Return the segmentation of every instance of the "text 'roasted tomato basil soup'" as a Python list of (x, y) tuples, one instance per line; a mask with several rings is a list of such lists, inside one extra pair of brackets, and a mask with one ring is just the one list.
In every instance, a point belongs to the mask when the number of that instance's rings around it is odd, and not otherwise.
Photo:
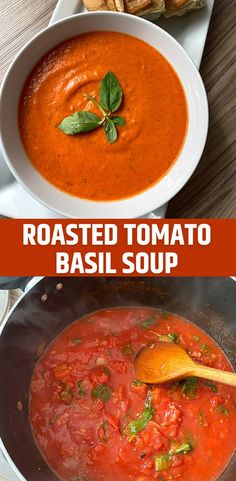
[(149, 308), (119, 308), (96, 312), (74, 323), (55, 339), (35, 367), (31, 384), (30, 419), (36, 443), (50, 466), (65, 481), (150, 481), (154, 479), (161, 481), (214, 481), (223, 470), (232, 456), (236, 446), (236, 391), (231, 387), (195, 378), (191, 378), (165, 386), (145, 385), (134, 378), (133, 357), (144, 345), (158, 338), (166, 342), (176, 342), (186, 349), (193, 359), (208, 366), (230, 371), (232, 367), (222, 351), (208, 335), (191, 323), (173, 314)]
[[(150, 45), (134, 37), (114, 32), (95, 32), (81, 35), (64, 42), (51, 51), (37, 64), (27, 81), (22, 94), (19, 111), (19, 123), (23, 143), (29, 158), (37, 170), (51, 183), (60, 189), (75, 196), (92, 200), (101, 201), (117, 200), (138, 194), (156, 183), (168, 170), (176, 160), (183, 146), (188, 124), (188, 109), (184, 90), (176, 73), (164, 57)], [(113, 73), (118, 82), (122, 98), (112, 105), (100, 98), (101, 81), (108, 73)], [(83, 121), (89, 121), (91, 130), (77, 133), (78, 125), (74, 125), (75, 129), (63, 131), (59, 128), (63, 120), (82, 111)], [(94, 102), (100, 103), (105, 113)], [(107, 90), (112, 86), (106, 83)]]

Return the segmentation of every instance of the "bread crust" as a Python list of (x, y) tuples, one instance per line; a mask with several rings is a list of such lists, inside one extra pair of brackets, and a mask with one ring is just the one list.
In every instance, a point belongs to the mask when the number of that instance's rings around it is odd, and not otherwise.
[(205, 0), (165, 0), (166, 8), (165, 16), (167, 17), (174, 16), (181, 16), (186, 14), (194, 10), (198, 9), (203, 8), (206, 4)]

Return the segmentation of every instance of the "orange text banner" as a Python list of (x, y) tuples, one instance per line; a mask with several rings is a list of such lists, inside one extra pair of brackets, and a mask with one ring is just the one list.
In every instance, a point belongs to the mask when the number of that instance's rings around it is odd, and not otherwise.
[(203, 219), (191, 220), (187, 219), (179, 220), (95, 220), (37, 220), (33, 219), (17, 220), (1, 220), (0, 227), (0, 276), (51, 276), (55, 275), (84, 276), (99, 276), (103, 275), (114, 276), (142, 275), (153, 276), (221, 276), (236, 275), (235, 236), (236, 228), (236, 220), (209, 220)]

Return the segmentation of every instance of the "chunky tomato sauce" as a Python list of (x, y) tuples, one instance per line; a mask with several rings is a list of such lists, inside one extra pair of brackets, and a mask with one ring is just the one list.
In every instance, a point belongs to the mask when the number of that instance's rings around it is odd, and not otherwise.
[[(33, 70), (24, 88), (21, 99), (19, 113), (19, 121), (22, 140), (29, 158), (38, 171), (50, 182), (60, 189), (76, 196), (98, 201), (108, 201), (132, 196), (148, 188), (159, 180), (173, 164), (181, 151), (187, 129), (188, 119), (188, 110), (184, 90), (177, 75), (171, 66), (159, 52), (146, 43), (134, 37), (115, 32), (93, 32), (73, 38), (56, 47), (43, 58)], [(118, 139), (112, 146), (107, 140), (101, 127), (88, 133), (71, 136), (64, 134), (58, 127), (64, 118), (76, 112), (86, 110), (96, 113), (101, 116), (101, 112), (83, 95), (86, 93), (98, 99), (101, 80), (108, 71), (114, 72), (120, 82), (123, 92), (123, 102), (117, 114), (123, 116), (127, 124), (118, 130)]]
[(231, 387), (193, 378), (163, 386), (148, 386), (135, 379), (132, 360), (136, 352), (148, 342), (160, 339), (166, 342), (177, 342), (186, 349), (194, 360), (212, 367), (230, 371), (232, 367), (224, 354), (212, 339), (200, 329), (178, 316), (150, 308), (121, 308), (98, 311), (74, 323), (55, 339), (35, 367), (31, 384), (30, 419), (36, 443), (45, 459), (58, 476), (67, 481), (150, 481), (154, 479), (161, 481), (214, 481), (226, 466), (236, 447), (236, 390)]

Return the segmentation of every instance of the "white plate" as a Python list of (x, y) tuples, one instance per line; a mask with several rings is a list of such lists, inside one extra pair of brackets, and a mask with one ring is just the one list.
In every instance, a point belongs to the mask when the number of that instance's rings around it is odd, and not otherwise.
[[(170, 33), (185, 49), (199, 69), (204, 48), (211, 16), (214, 3), (214, 0), (207, 0), (207, 7), (184, 18), (159, 19), (155, 22)], [(0, 214), (15, 218), (58, 218), (63, 217), (48, 209), (30, 196), (14, 179), (8, 169), (3, 158), (0, 153)], [(59, 0), (56, 8), (51, 20), (51, 24), (65, 17), (86, 11), (81, 0)], [(166, 204), (148, 215), (147, 218), (164, 218), (167, 206)]]
[(6, 315), (9, 305), (9, 292), (6, 290), (0, 290), (0, 324), (2, 323)]

